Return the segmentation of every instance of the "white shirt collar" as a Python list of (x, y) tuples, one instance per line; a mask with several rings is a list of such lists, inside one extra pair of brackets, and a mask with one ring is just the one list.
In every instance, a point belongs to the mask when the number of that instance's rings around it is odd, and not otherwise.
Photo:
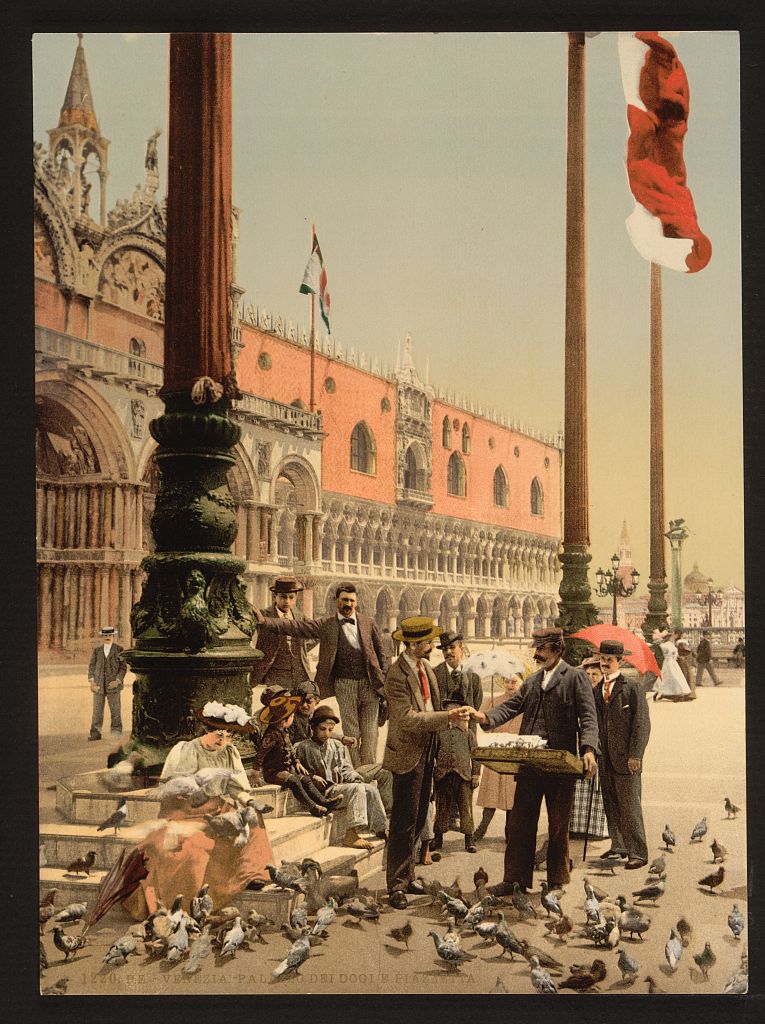
[(620, 670), (618, 670), (611, 675), (604, 677), (604, 682), (610, 683), (614, 681), (620, 674)]

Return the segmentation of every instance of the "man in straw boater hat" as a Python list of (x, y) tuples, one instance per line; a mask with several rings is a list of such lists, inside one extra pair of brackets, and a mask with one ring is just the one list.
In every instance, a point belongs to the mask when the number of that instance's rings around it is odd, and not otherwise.
[[(264, 629), (258, 631), (256, 646), (264, 655), (255, 665), (251, 678), (253, 687), (261, 685), (282, 687), (297, 692), (307, 693), (311, 691), (318, 696), (318, 689), (312, 679), (308, 659), (308, 652), (317, 642), (280, 634), (272, 630)], [(305, 588), (294, 575), (282, 575), (275, 578), (269, 588), (273, 596), (273, 604), (268, 608), (262, 609), (262, 615), (295, 621), (303, 621), (303, 615), (296, 607), (297, 596)]]
[[(581, 752), (585, 776), (591, 778), (597, 769), (596, 755), (599, 751), (598, 726), (592, 687), (586, 673), (562, 660), (563, 634), (562, 629), (551, 627), (533, 631), (534, 660), (538, 668), (512, 697), (486, 712), (471, 710), (471, 715), (486, 730), (494, 729), (522, 713), (521, 735), (538, 735), (546, 739), (550, 749), (565, 749), (576, 755)], [(511, 895), (515, 882), (524, 890), (532, 886), (537, 829), (542, 798), (546, 804), (549, 827), (547, 866), (549, 887), (559, 887), (570, 880), (568, 829), (574, 796), (575, 776), (538, 773), (518, 776), (512, 812), (507, 814), (505, 831), (506, 845), (503, 882), (488, 889), (494, 895)]]
[(467, 723), (471, 709), (465, 705), (442, 709), (440, 691), (436, 676), (428, 661), (435, 639), (444, 632), (428, 617), (415, 616), (404, 619), (392, 638), (405, 643), (405, 649), (391, 666), (384, 681), (389, 713), (388, 730), (383, 764), (393, 775), (393, 801), (388, 840), (386, 876), (390, 903), (396, 910), (407, 907), (407, 893), (422, 894), (425, 890), (414, 878), (415, 843), (426, 821), (431, 795), (437, 733), (460, 721)]
[(383, 649), (381, 635), (373, 618), (357, 611), (357, 593), (353, 583), (340, 583), (335, 590), (336, 613), (325, 618), (296, 620), (266, 616), (256, 611), (260, 632), (272, 632), (277, 635), (319, 640), (320, 650), (315, 682), (322, 700), (336, 695), (344, 735), (358, 739), (360, 744), (350, 750), (354, 766), (375, 763), (381, 703), (384, 699), (384, 683), (388, 662)]
[(600, 775), (603, 800), (612, 848), (605, 853), (606, 857), (627, 858), (626, 869), (639, 869), (648, 863), (648, 852), (641, 803), (641, 777), (643, 758), (650, 734), (650, 720), (644, 687), (639, 681), (625, 678), (620, 671), (622, 660), (626, 652), (622, 643), (614, 640), (603, 640), (600, 645), (599, 654), (603, 680), (594, 688), (602, 754)]

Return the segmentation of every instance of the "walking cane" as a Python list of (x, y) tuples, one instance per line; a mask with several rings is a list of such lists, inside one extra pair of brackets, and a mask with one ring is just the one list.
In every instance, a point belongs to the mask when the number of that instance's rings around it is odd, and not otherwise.
[(590, 789), (588, 805), (588, 809), (586, 823), (584, 844), (582, 857), (582, 861), (585, 862), (589, 835), (589, 829), (591, 818), (594, 795), (594, 787), (595, 775), (590, 780)]

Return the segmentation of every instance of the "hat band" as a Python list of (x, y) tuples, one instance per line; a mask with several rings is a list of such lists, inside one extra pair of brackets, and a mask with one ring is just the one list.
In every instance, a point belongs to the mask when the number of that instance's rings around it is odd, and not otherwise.
[(401, 632), (403, 637), (406, 641), (419, 639), (428, 636), (433, 633), (436, 625), (432, 624), (417, 630), (402, 628)]

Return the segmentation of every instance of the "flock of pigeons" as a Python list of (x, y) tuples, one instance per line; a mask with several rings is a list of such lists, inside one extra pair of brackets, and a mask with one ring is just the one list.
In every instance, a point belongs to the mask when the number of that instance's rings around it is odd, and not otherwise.
[[(606, 951), (613, 953), (621, 985), (633, 985), (642, 970), (631, 943), (641, 943), (652, 922), (642, 905), (656, 906), (666, 893), (668, 855), (673, 853), (677, 837), (667, 824), (662, 833), (663, 849), (650, 865), (644, 886), (631, 892), (632, 904), (621, 894), (613, 900), (588, 877), (584, 878), (584, 897), (575, 912), (565, 913), (566, 893), (542, 883), (538, 902), (516, 884), (512, 895), (503, 900), (488, 893), (488, 876), (482, 867), (473, 874), (474, 891), (466, 897), (456, 880), (451, 886), (419, 877), (426, 895), (409, 909), (433, 906), (444, 931), (432, 926), (417, 936), (410, 916), (385, 931), (400, 952), (424, 948), (425, 939), (432, 938), (438, 963), (452, 973), (477, 958), (476, 949), (498, 946), (497, 960), (519, 957), (528, 964), (530, 986), (537, 994), (554, 994), (566, 990), (597, 993), (608, 974)], [(145, 963), (160, 961), (164, 970), (179, 966), (186, 975), (197, 972), (211, 954), (219, 967), (256, 944), (270, 946), (263, 933), (276, 934), (274, 921), (252, 909), (246, 916), (236, 905), (215, 909), (205, 884), (191, 899), (179, 893), (170, 908), (162, 906), (115, 941), (103, 957), (104, 969), (120, 969), (132, 957), (145, 956)], [(280, 929), (284, 939), (290, 943), (283, 958), (271, 972), (274, 983), (297, 974), (315, 946), (328, 941), (339, 920), (350, 930), (379, 925), (380, 918), (393, 912), (377, 901), (376, 894), (358, 886), (358, 876), (325, 876), (317, 861), (307, 857), (300, 863), (268, 864), (271, 885), (303, 896)], [(50, 966), (41, 937), (50, 923), (53, 943), (65, 963), (87, 944), (86, 927), (78, 934), (67, 929), (85, 922), (88, 905), (77, 902), (56, 910), (56, 889), (48, 891), (40, 902), (40, 971)], [(589, 940), (599, 954), (589, 963), (572, 963), (567, 967), (554, 956), (516, 934), (508, 922), (508, 914), (516, 921), (541, 919), (549, 940), (562, 948), (570, 935)], [(692, 927), (682, 916), (671, 929), (664, 949), (669, 971), (674, 974), (692, 940)], [(716, 870), (697, 881), (712, 894), (725, 878), (726, 849), (715, 838), (710, 845)], [(748, 986), (747, 953), (743, 952), (738, 970), (727, 980), (723, 992), (743, 994)], [(700, 951), (690, 954), (705, 981), (718, 960), (708, 940)], [(738, 905), (733, 903), (726, 922), (734, 940), (740, 940), (746, 921)], [(691, 830), (690, 843), (701, 845), (709, 830), (706, 816)], [(66, 994), (66, 977), (43, 989), (43, 994)], [(595, 858), (592, 865), (614, 871), (614, 858)], [(650, 973), (643, 978), (649, 993), (661, 992)], [(726, 817), (734, 819), (740, 809), (725, 798)], [(468, 935), (481, 940), (470, 951), (462, 945)], [(119, 809), (103, 827), (119, 827)], [(498, 977), (492, 994), (509, 991)]]

